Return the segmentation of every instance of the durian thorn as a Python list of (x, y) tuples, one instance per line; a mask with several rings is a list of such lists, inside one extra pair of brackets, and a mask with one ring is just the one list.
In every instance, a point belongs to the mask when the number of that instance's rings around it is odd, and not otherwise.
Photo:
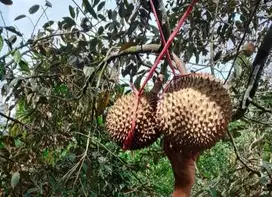
[[(159, 20), (158, 17), (153, 1), (154, 0), (150, 0), (151, 7), (154, 15), (155, 17), (156, 22), (160, 33), (160, 37), (161, 41), (163, 44), (164, 47), (166, 44), (165, 38), (163, 33), (161, 25)], [(176, 76), (175, 70), (173, 66), (170, 54), (168, 49), (167, 47), (166, 57), (167, 55), (167, 60), (172, 71), (174, 76)]]
[(136, 95), (135, 103), (134, 106), (132, 110), (133, 116), (131, 123), (131, 127), (127, 136), (126, 137), (126, 138), (123, 144), (123, 150), (127, 150), (130, 149), (133, 139), (136, 125), (136, 116), (139, 103), (140, 99), (140, 96), (138, 92)]
[(161, 60), (167, 51), (172, 42), (177, 34), (178, 34), (181, 27), (185, 21), (188, 16), (191, 12), (194, 6), (197, 2), (199, 0), (193, 0), (189, 6), (186, 11), (178, 22), (177, 26), (174, 29), (159, 55), (158, 56), (153, 65), (148, 73), (147, 77), (146, 78), (139, 91), (140, 96), (141, 95), (143, 91), (145, 86), (147, 83), (151, 78)]
[(173, 81), (180, 78), (190, 76), (203, 76), (203, 73), (185, 73), (187, 74), (178, 75), (174, 77), (170, 80), (168, 81), (163, 91), (164, 94), (165, 92), (169, 87), (169, 86), (171, 83)]

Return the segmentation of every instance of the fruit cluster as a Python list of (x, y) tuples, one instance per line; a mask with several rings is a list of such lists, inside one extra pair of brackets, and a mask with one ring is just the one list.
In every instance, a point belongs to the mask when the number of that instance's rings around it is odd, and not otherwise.
[(131, 129), (133, 118), (135, 118), (135, 127), (134, 134), (130, 148), (132, 150), (146, 147), (153, 143), (160, 135), (164, 135), (173, 145), (179, 149), (186, 149), (196, 151), (200, 151), (211, 147), (219, 140), (223, 137), (227, 129), (227, 125), (231, 119), (231, 112), (232, 112), (230, 95), (222, 83), (211, 75), (207, 74), (187, 74), (174, 79), (167, 85), (161, 98), (156, 94), (149, 92), (144, 93), (140, 98), (136, 112), (136, 116), (133, 116), (133, 112), (136, 96), (133, 94), (123, 96), (117, 100), (113, 106), (109, 109), (106, 120), (106, 128), (112, 138), (121, 146), (124, 142)]

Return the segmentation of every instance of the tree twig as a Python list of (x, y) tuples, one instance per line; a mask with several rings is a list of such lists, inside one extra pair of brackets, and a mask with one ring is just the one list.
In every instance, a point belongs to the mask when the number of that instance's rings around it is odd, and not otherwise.
[(229, 130), (227, 130), (227, 132), (229, 136), (234, 149), (234, 151), (238, 160), (243, 164), (246, 168), (247, 169), (251, 172), (258, 175), (260, 178), (261, 174), (259, 171), (258, 171), (254, 169), (247, 165), (247, 164), (244, 158), (240, 156), (239, 152), (236, 145), (233, 137)]
[[(17, 47), (13, 49), (14, 51), (17, 50), (21, 49), (31, 44), (35, 45), (37, 42), (48, 39), (52, 37), (60, 36), (65, 35), (75, 34), (77, 33), (84, 32), (83, 30), (79, 30), (77, 31), (67, 32), (57, 33), (42, 37), (35, 40), (31, 40), (31, 39)], [(0, 57), (0, 61), (3, 60), (13, 52), (11, 51), (9, 52), (4, 55)]]
[(31, 130), (30, 127), (27, 126), (27, 125), (16, 119), (6, 115), (4, 113), (0, 112), (0, 116), (4, 117), (5, 118), (14, 122), (15, 123), (19, 124), (27, 129), (27, 130)]
[(271, 113), (272, 115), (272, 110), (270, 110), (262, 106), (255, 102), (250, 98), (249, 99), (250, 103), (256, 107), (257, 108), (263, 111), (264, 112)]
[(252, 68), (250, 76), (248, 82), (247, 87), (243, 96), (243, 98), (240, 103), (240, 105), (238, 109), (233, 115), (232, 119), (235, 120), (239, 119), (239, 118), (243, 117), (250, 103), (250, 100), (253, 99), (258, 88), (259, 83), (265, 64), (266, 61), (268, 57), (272, 47), (272, 25), (271, 25), (263, 40), (261, 45), (258, 51), (254, 61), (252, 65)]
[(232, 65), (226, 78), (224, 83), (226, 84), (230, 76), (235, 63), (237, 58), (239, 54), (240, 49), (244, 41), (249, 28), (250, 24), (253, 19), (253, 18), (256, 13), (259, 6), (261, 2), (261, 0), (258, 0), (256, 3), (256, 4), (252, 12), (251, 13), (250, 17), (247, 24), (245, 28), (246, 29), (240, 42), (237, 49)]

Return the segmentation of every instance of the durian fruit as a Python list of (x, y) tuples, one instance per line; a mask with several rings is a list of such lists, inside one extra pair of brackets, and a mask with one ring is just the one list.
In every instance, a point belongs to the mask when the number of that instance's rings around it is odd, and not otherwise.
[[(136, 113), (136, 124), (134, 133), (133, 140), (129, 149), (132, 150), (143, 148), (151, 144), (159, 137), (159, 133), (156, 124), (156, 117), (155, 119), (156, 112), (157, 96), (152, 93), (144, 93), (140, 98), (138, 106)], [(106, 119), (106, 128), (113, 140), (117, 142), (118, 145), (122, 146), (131, 128), (131, 124), (133, 117), (133, 112), (135, 104), (136, 96), (132, 94), (128, 94), (130, 95), (125, 95), (119, 98), (115, 103), (109, 110)]]
[(157, 115), (157, 122), (166, 138), (170, 140), (171, 144), (181, 150), (187, 149), (185, 150), (200, 151), (212, 147), (218, 140), (222, 138), (226, 131), (229, 122), (231, 118), (231, 100), (227, 90), (220, 81), (215, 79), (213, 76), (206, 74), (188, 74), (173, 80), (168, 86), (165, 91), (164, 97), (162, 99), (158, 104)]

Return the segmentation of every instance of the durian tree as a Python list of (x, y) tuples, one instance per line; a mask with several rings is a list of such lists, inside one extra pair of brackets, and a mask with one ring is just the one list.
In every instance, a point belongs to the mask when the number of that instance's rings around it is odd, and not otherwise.
[[(106, 116), (111, 106), (124, 95), (130, 94), (144, 83), (156, 59), (167, 40), (191, 1), (152, 1), (161, 27), (158, 27), (150, 1), (111, 1), (116, 7), (108, 8), (108, 2), (100, 0), (83, 0), (67, 6), (70, 16), (65, 16), (59, 21), (53, 21), (46, 14), (46, 9), (53, 9), (57, 4), (53, 2), (45, 1), (45, 5), (34, 5), (29, 8), (29, 13), (22, 13), (14, 19), (14, 24), (7, 24), (2, 20), (0, 31), (0, 63), (1, 99), (3, 106), (0, 112), (1, 119), (0, 134), (0, 196), (170, 196), (173, 188), (173, 177), (169, 162), (161, 148), (161, 137), (150, 146), (140, 150), (125, 151), (111, 139), (105, 128)], [(164, 78), (163, 85), (185, 66), (188, 73), (208, 72), (228, 85), (233, 107), (233, 115), (224, 138), (210, 149), (205, 150), (197, 160), (196, 181), (192, 191), (192, 196), (270, 196), (272, 191), (272, 154), (271, 115), (272, 111), (271, 62), (271, 23), (272, 5), (270, 1), (200, 1), (196, 3), (168, 49), (170, 57), (166, 55), (154, 71), (144, 90), (151, 91), (161, 73)], [(22, 29), (16, 28), (16, 21), (25, 20), (33, 14), (48, 17), (48, 21), (30, 37), (24, 37)]]

